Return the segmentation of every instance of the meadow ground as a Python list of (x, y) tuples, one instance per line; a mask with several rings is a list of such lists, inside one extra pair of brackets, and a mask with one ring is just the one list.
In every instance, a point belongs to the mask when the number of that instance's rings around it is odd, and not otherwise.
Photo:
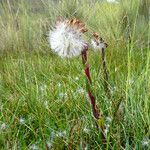
[[(122, 149), (149, 149), (150, 145), (150, 63), (149, 36), (150, 34), (149, 23), (141, 12), (137, 1), (130, 4), (128, 0), (121, 3), (117, 4), (102, 3), (98, 2), (89, 3), (85, 0), (78, 4), (78, 1), (63, 1), (60, 3), (50, 3), (45, 0), (29, 2), (23, 1), (19, 2), (6, 0), (6, 2), (0, 2), (0, 149), (70, 149), (115, 149), (113, 150)], [(93, 90), (98, 106), (103, 113), (104, 122), (110, 126), (104, 143), (100, 133), (95, 126), (95, 121), (91, 112), (90, 102), (86, 93), (85, 76), (83, 70), (82, 61), (81, 57), (70, 59), (62, 59), (51, 52), (48, 42), (47, 35), (52, 24), (56, 17), (61, 15), (63, 17), (77, 17), (85, 22), (90, 31), (96, 31), (102, 35), (109, 45), (106, 51), (106, 59), (109, 78), (108, 82), (111, 96), (108, 98), (103, 85), (104, 81), (101, 60), (101, 53), (93, 51), (92, 47), (89, 48), (88, 56), (93, 84)], [(90, 42), (90, 34), (86, 33), (86, 37)]]

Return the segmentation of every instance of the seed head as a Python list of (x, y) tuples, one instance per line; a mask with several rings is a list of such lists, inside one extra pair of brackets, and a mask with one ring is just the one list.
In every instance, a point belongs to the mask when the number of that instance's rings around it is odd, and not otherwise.
[(49, 36), (49, 40), (50, 46), (52, 51), (56, 53), (60, 56), (62, 57), (66, 57), (70, 58), (71, 57), (80, 55), (83, 48), (86, 44), (86, 43), (83, 37), (83, 33), (87, 32), (87, 29), (85, 28), (85, 24), (79, 20), (75, 18), (74, 19), (64, 20), (59, 18), (56, 22), (51, 31), (50, 29)]
[(93, 40), (92, 38), (91, 43), (94, 49), (101, 50), (103, 47), (104, 49), (107, 48), (108, 44), (104, 42), (104, 40), (98, 35), (99, 34), (95, 32), (91, 35), (93, 35)]

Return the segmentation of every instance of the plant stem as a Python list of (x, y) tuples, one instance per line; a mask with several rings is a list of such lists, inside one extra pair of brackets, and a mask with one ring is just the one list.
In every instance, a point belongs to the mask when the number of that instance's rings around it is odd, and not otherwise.
[(89, 97), (90, 98), (92, 107), (93, 115), (95, 118), (95, 119), (99, 119), (99, 115), (100, 117), (98, 110), (97, 109), (95, 97), (93, 95), (91, 91), (92, 79), (91, 81), (90, 71), (90, 67), (88, 63), (87, 62), (87, 56), (88, 46), (87, 46), (83, 49), (82, 54), (82, 62), (85, 68), (84, 69), (86, 77), (86, 82), (87, 80), (86, 85), (86, 86)]
[(108, 74), (106, 65), (105, 56), (105, 50), (106, 49), (102, 48), (102, 64), (103, 68), (104, 80), (104, 89), (107, 94), (108, 98), (110, 98), (111, 97), (110, 92), (108, 81)]
[(84, 47), (84, 48), (82, 52), (82, 62), (84, 67), (85, 67), (84, 69), (86, 77), (86, 88), (88, 93), (88, 97), (89, 96), (92, 108), (93, 115), (96, 120), (96, 129), (97, 127), (98, 131), (101, 131), (102, 141), (104, 144), (106, 141), (106, 139), (104, 135), (104, 126), (102, 114), (98, 108), (96, 104), (96, 100), (93, 94), (91, 89), (92, 83), (91, 77), (90, 74), (90, 66), (87, 61), (87, 56), (88, 46)]

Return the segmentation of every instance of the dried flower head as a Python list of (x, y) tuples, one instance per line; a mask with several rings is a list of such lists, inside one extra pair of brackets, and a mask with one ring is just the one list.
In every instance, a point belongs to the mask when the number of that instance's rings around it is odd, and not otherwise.
[(66, 20), (58, 19), (60, 20), (57, 20), (55, 25), (49, 33), (49, 41), (52, 51), (56, 53), (60, 56), (62, 57), (66, 57), (70, 58), (71, 57), (80, 55), (83, 48), (86, 44), (86, 43), (83, 37), (83, 33), (87, 31), (86, 27), (85, 29), (85, 24), (79, 20), (78, 19), (74, 19)]
[(105, 49), (108, 45), (107, 46), (107, 42), (106, 44), (103, 39), (95, 32), (93, 34), (93, 40), (92, 38), (91, 43), (94, 49), (101, 50), (103, 47)]

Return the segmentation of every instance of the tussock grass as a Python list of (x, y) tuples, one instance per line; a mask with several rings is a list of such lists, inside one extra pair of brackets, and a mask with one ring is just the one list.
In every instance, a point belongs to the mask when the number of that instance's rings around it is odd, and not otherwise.
[[(140, 20), (140, 14), (139, 10), (141, 5), (138, 2), (131, 5), (128, 0), (119, 4), (112, 4), (96, 2), (90, 3), (84, 0), (81, 3), (76, 1), (63, 1), (60, 3), (55, 3), (42, 0), (36, 2), (36, 6), (34, 6), (35, 2), (21, 1), (16, 2), (7, 0), (0, 3), (0, 99), (0, 149), (33, 149), (39, 147), (39, 149), (49, 149), (52, 143), (52, 149), (86, 149), (144, 149), (143, 144), (144, 140), (149, 141), (150, 131), (150, 76), (150, 62), (149, 39), (150, 32), (149, 25), (142, 15), (143, 21)], [(106, 53), (107, 66), (109, 74), (109, 83), (111, 91), (111, 99), (108, 98), (103, 88), (103, 79), (100, 53), (94, 53), (91, 48), (89, 54), (89, 61), (91, 65), (91, 75), (93, 79), (93, 87), (98, 105), (102, 110), (105, 120), (108, 116), (113, 119), (107, 139), (106, 144), (103, 144), (99, 132), (96, 130), (94, 120), (91, 113), (91, 109), (89, 101), (86, 95), (84, 77), (82, 70), (81, 58), (69, 59), (61, 59), (50, 52), (47, 40), (47, 34), (51, 25), (58, 15), (66, 17), (76, 17), (84, 20), (91, 31), (98, 31), (109, 43)], [(91, 35), (87, 33), (87, 40)]]

